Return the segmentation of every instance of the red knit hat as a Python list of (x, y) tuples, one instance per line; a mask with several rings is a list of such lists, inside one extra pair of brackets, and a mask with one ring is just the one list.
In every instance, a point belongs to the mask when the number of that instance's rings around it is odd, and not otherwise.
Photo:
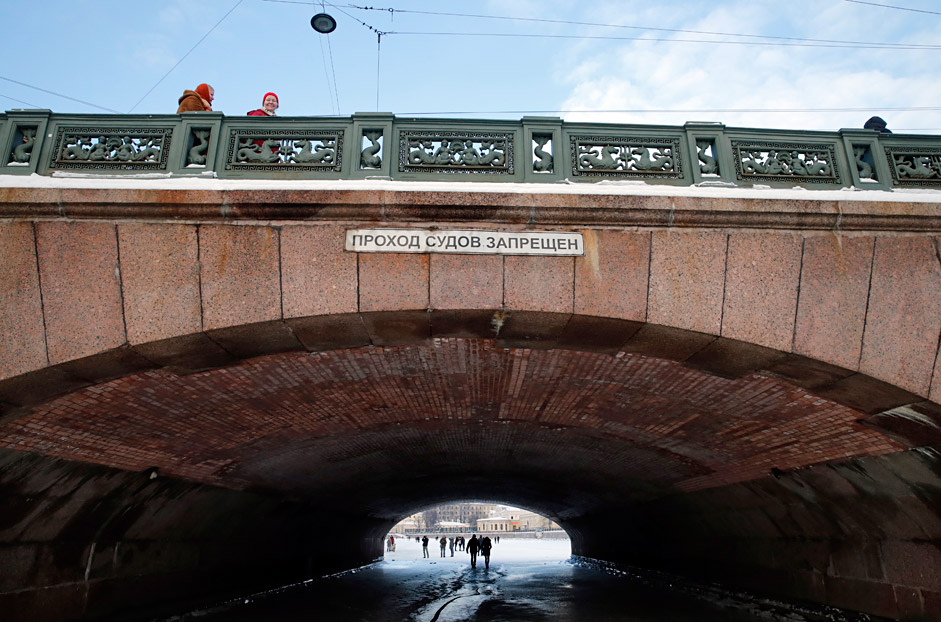
[(210, 102), (212, 101), (211, 92), (211, 88), (207, 83), (202, 83), (196, 87), (195, 92), (206, 101)]
[(263, 97), (263, 105), (265, 100), (269, 95), (273, 96), (279, 103), (279, 98), (277, 94), (273, 92), (267, 92)]

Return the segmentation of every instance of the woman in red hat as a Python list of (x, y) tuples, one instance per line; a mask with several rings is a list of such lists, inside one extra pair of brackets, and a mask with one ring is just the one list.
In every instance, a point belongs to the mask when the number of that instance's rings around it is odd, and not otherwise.
[(277, 94), (269, 92), (264, 95), (262, 108), (247, 112), (248, 116), (276, 116), (275, 112), (279, 106), (279, 100)]
[(179, 106), (177, 113), (189, 112), (212, 111), (211, 105), (214, 98), (214, 89), (209, 84), (204, 83), (197, 86), (195, 90), (185, 90), (183, 94), (179, 99)]

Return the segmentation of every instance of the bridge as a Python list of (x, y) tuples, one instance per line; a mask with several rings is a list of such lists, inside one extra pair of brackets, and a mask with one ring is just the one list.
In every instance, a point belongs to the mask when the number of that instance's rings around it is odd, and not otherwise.
[(382, 554), (382, 537), (397, 520), (419, 509), (455, 499), (486, 499), (534, 509), (563, 525), (577, 554), (891, 618), (925, 620), (941, 617), (941, 364), (941, 138), (860, 131), (786, 132), (697, 123), (679, 127), (572, 124), (549, 118), (496, 121), (404, 119), (378, 113), (341, 118), (245, 119), (206, 114), (114, 117), (11, 110), (0, 117), (0, 519), (0, 609), (30, 620), (57, 620), (156, 610), (284, 584), (369, 562)]

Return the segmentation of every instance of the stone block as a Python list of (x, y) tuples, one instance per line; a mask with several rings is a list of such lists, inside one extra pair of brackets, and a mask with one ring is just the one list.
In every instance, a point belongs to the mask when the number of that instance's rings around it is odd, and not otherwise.
[(613, 231), (585, 231), (585, 256), (575, 259), (575, 312), (579, 314), (616, 318), (635, 321), (645, 321), (647, 313), (647, 299), (651, 236), (647, 233), (628, 233)]
[(940, 346), (937, 354), (929, 399), (935, 403), (941, 403), (941, 348)]
[(650, 279), (647, 322), (716, 335), (720, 334), (728, 236), (724, 233), (714, 232), (691, 232), (657, 231), (652, 234)]
[(779, 359), (768, 365), (765, 369), (797, 386), (809, 389), (832, 384), (855, 373), (850, 370), (822, 362), (818, 360), (794, 354), (790, 354)]
[(233, 356), (203, 333), (193, 334), (134, 346), (134, 350), (149, 360), (166, 367), (172, 372), (182, 375), (223, 366), (230, 364), (236, 360)]
[(724, 305), (722, 320), (722, 336), (786, 352), (792, 347), (801, 263), (802, 238), (796, 234), (773, 233), (736, 233), (729, 236)]
[(856, 373), (829, 384), (814, 388), (815, 394), (869, 414), (873, 414), (915, 402), (921, 401), (918, 396), (890, 384), (862, 374)]
[(933, 589), (941, 585), (941, 549), (936, 542), (925, 541), (917, 542), (893, 541), (887, 541), (880, 544), (885, 570), (886, 582), (913, 587)]
[(125, 346), (80, 359), (63, 363), (56, 367), (76, 378), (96, 383), (154, 368), (157, 365), (129, 347)]
[(3, 250), (3, 262), (0, 266), (0, 379), (12, 377), (47, 365), (47, 357), (42, 304), (33, 229), (31, 223), (0, 223), (0, 246)]
[(60, 622), (63, 618), (63, 612), (69, 612), (69, 615), (77, 617), (84, 611), (87, 589), (85, 585), (73, 583), (69, 584), (20, 591), (9, 593), (0, 593), (0, 611), (9, 612), (24, 612), (24, 617), (12, 620), (29, 620), (29, 622)]
[(553, 348), (561, 336), (570, 319), (571, 314), (520, 311), (506, 313), (500, 330), (496, 337), (497, 347), (543, 349)]
[(378, 346), (386, 346), (405, 345), (425, 342), (430, 339), (430, 313), (424, 311), (402, 311), (367, 313), (360, 314), (372, 344)]
[(118, 224), (118, 235), (121, 263), (122, 284), (129, 342), (133, 344), (155, 341), (200, 331), (202, 327), (199, 284), (199, 253), (196, 227), (191, 225), (159, 224)]
[(574, 260), (569, 257), (519, 256), (506, 256), (504, 266), (504, 300), (506, 309), (510, 311), (527, 311), (553, 313), (571, 313), (573, 309)]
[(923, 601), (921, 591), (917, 589), (903, 586), (894, 586), (895, 596), (896, 602), (898, 607), (899, 619), (904, 622), (911, 622), (932, 619), (924, 617)]
[(882, 581), (883, 577), (882, 565), (879, 546), (875, 542), (835, 540), (832, 545), (829, 563), (829, 574), (840, 578)]
[(199, 231), (203, 329), (207, 330), (281, 319), (279, 233), (272, 227), (204, 225)]
[(941, 328), (941, 266), (935, 245), (930, 238), (908, 237), (881, 237), (876, 240), (871, 289), (860, 367), (861, 372), (922, 396), (928, 395), (937, 354), (938, 340)]
[(937, 590), (921, 590), (921, 594), (923, 603), (923, 620), (941, 620), (941, 591)]
[(473, 309), (474, 310), (434, 310), (431, 314), (431, 337), (464, 338), (471, 339), (475, 338), (492, 339), (496, 336), (496, 323), (501, 323), (504, 312), (497, 311)]
[(436, 254), (430, 256), (430, 306), (434, 309), (450, 310), (463, 309), (482, 309), (495, 310), (503, 307), (503, 257), (498, 255), (458, 255)]
[(305, 349), (295, 336), (289, 326), (280, 321), (273, 321), (261, 323), (230, 327), (207, 332), (209, 337), (234, 356), (241, 358), (247, 358), (289, 351)]
[(556, 341), (556, 347), (566, 349), (613, 354), (620, 351), (624, 343), (636, 334), (643, 324), (639, 322), (603, 317), (579, 315), (573, 315), (564, 328), (562, 333)]
[(842, 579), (827, 576), (825, 580), (828, 604), (845, 609), (860, 611), (874, 615), (895, 619), (898, 611), (893, 586), (889, 584), (851, 579)]
[(692, 368), (699, 369), (726, 378), (734, 379), (742, 377), (758, 370), (767, 368), (787, 355), (777, 350), (731, 339), (719, 338), (710, 343), (686, 360), (685, 365)]
[(0, 421), (15, 413), (18, 407), (35, 405), (53, 397), (73, 391), (89, 385), (89, 381), (77, 377), (58, 367), (48, 367), (36, 371), (0, 381), (0, 400), (15, 408), (4, 409), (4, 414)]
[(868, 237), (856, 238), (834, 235), (809, 238), (805, 240), (801, 273), (800, 292), (794, 341), (794, 352), (834, 365), (853, 370), (858, 369), (868, 299), (874, 240)]
[(40, 279), (42, 286), (47, 345), (50, 364), (79, 358), (123, 345), (126, 341), (120, 285), (116, 232), (113, 224), (94, 222), (40, 222), (35, 225)]
[(358, 300), (358, 277), (357, 254), (344, 251), (345, 237), (345, 226), (284, 226), (281, 230), (281, 263), (284, 318), (356, 312)]
[(358, 257), (360, 290), (359, 295), (359, 308), (361, 312), (409, 310), (427, 310), (429, 306), (429, 256), (420, 254), (360, 253)]
[(639, 331), (622, 346), (623, 351), (630, 353), (682, 362), (717, 339), (715, 335), (707, 334), (665, 326), (646, 324), (641, 327)]
[(286, 323), (292, 330), (294, 334), (310, 352), (365, 346), (370, 344), (370, 338), (362, 319), (359, 314), (338, 314), (288, 319)]

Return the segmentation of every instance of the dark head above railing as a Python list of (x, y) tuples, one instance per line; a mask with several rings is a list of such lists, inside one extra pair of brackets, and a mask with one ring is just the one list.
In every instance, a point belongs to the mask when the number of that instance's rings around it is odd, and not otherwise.
[(684, 127), (570, 123), (557, 118), (525, 117), (519, 121), (398, 118), (390, 114), (356, 114), (348, 118), (296, 117), (228, 117), (213, 112), (163, 116), (54, 114), (47, 110), (19, 110), (0, 115), (1, 174), (54, 174), (58, 172), (118, 174), (164, 173), (177, 177), (199, 177), (279, 179), (363, 179), (540, 182), (628, 180), (677, 185), (705, 185), (883, 189), (919, 187), (941, 188), (941, 136), (888, 134), (866, 129), (820, 132), (730, 128), (717, 123), (687, 123)]

